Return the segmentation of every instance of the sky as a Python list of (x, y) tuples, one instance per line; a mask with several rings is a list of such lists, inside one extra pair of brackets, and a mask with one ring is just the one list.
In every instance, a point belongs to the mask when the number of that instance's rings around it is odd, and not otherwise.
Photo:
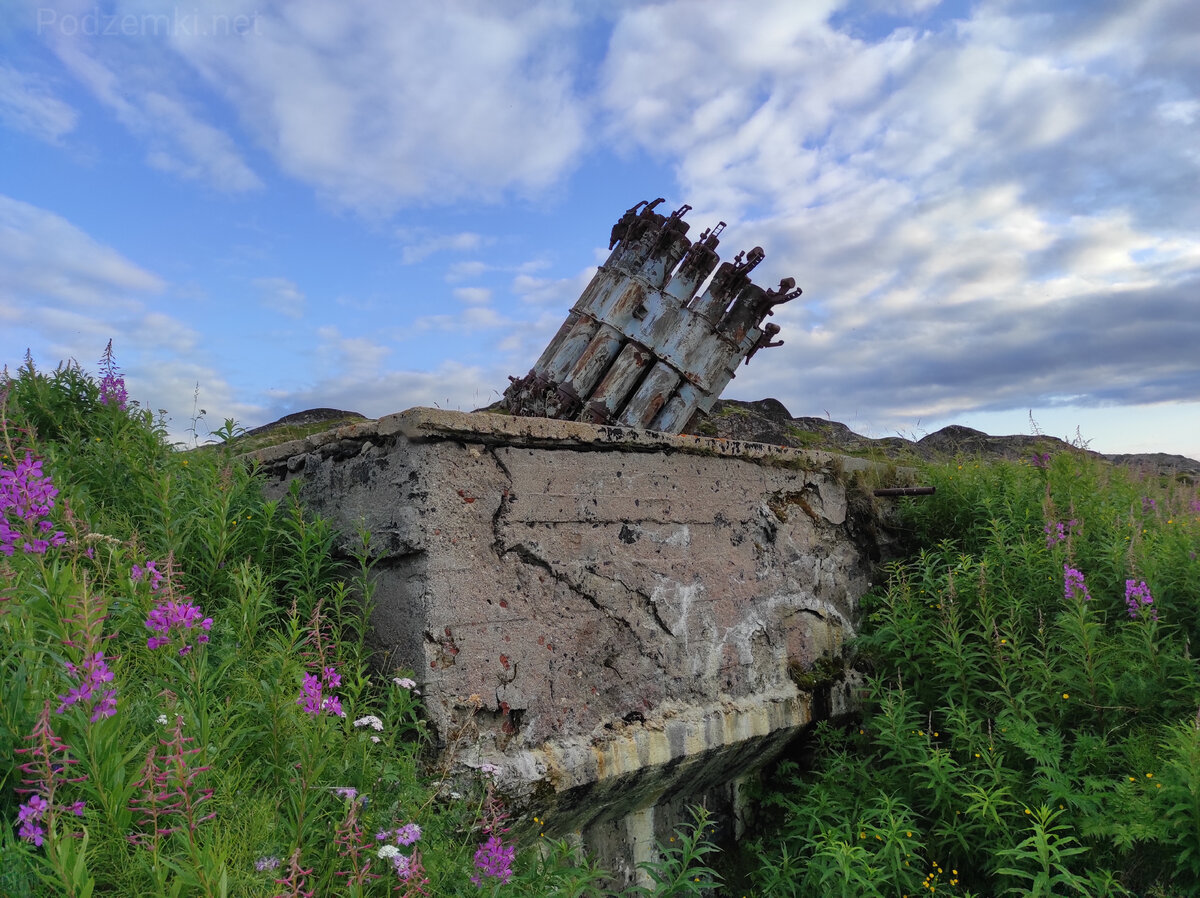
[(755, 355), (723, 392), (726, 399), (778, 398), (794, 415), (828, 417), (866, 436), (918, 438), (953, 423), (999, 435), (1042, 432), (1110, 453), (1162, 451), (1200, 459), (1200, 10), (1195, 0), (978, 0), (781, 0), (777, 2), (396, 2), (392, 0), (3, 0), (0, 4), (0, 361), (15, 371), (28, 351), (41, 368), (72, 358), (93, 372), (109, 339), (133, 400), (166, 414), (174, 439), (202, 442), (228, 418), (250, 428), (308, 408), (330, 406), (376, 417), (420, 405), (471, 411), (497, 400), (512, 376), (525, 375), (605, 256), (611, 224), (636, 201), (663, 196), (669, 209), (688, 203), (693, 235), (723, 220), (722, 257), (760, 244), (767, 254), (753, 278), (765, 286), (792, 275), (804, 296), (775, 310), (784, 345)]

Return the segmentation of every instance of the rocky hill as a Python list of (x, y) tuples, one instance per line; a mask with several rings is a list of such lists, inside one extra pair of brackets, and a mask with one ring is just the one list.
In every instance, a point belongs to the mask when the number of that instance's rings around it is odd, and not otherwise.
[[(898, 437), (870, 438), (857, 434), (844, 424), (817, 417), (794, 417), (780, 401), (771, 398), (750, 402), (720, 399), (707, 416), (696, 415), (685, 431), (716, 437), (892, 460), (899, 462), (922, 460), (934, 461), (963, 456), (1015, 460), (1030, 459), (1034, 454), (1081, 451), (1137, 470), (1179, 478), (1191, 482), (1200, 482), (1200, 461), (1182, 456), (1159, 453), (1104, 455), (1057, 438), (1044, 435), (992, 436), (965, 426), (951, 425), (914, 441)], [(364, 419), (359, 413), (333, 409), (316, 409), (294, 414), (252, 430), (239, 440), (247, 452)]]
[(1110, 462), (1148, 472), (1183, 478), (1192, 482), (1200, 481), (1200, 461), (1183, 456), (1160, 453), (1136, 454), (1105, 454), (1093, 452), (1082, 446), (1046, 435), (1021, 435), (993, 436), (961, 425), (951, 425), (914, 441), (898, 437), (873, 439), (856, 434), (843, 424), (822, 418), (792, 416), (782, 403), (772, 398), (750, 402), (720, 399), (706, 418), (690, 422), (694, 433), (801, 448), (820, 449), (860, 456), (879, 456), (898, 461), (926, 460), (933, 461), (963, 456), (1016, 460), (1029, 459), (1036, 453), (1053, 453), (1067, 450), (1082, 451)]

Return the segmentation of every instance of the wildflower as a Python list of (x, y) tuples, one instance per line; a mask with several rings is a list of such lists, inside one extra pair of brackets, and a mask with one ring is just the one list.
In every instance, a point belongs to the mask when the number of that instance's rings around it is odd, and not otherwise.
[(397, 844), (405, 846), (412, 845), (420, 839), (422, 834), (420, 826), (415, 823), (408, 823), (396, 830), (395, 835)]
[(17, 821), (21, 824), (18, 834), (22, 839), (32, 842), (36, 847), (42, 847), (46, 830), (40, 824), (49, 809), (49, 804), (44, 797), (38, 794), (33, 794), (27, 803), (19, 805)]
[(1156, 610), (1152, 607), (1153, 598), (1145, 581), (1135, 581), (1130, 579), (1126, 581), (1125, 599), (1130, 619), (1137, 619), (1140, 615), (1144, 616), (1148, 612), (1150, 619), (1157, 620)]
[(1031, 466), (1037, 468), (1044, 469), (1048, 468), (1051, 457), (1049, 453), (1035, 453), (1032, 454), (1030, 461)]
[(377, 852), (377, 857), (382, 858), (393, 858), (401, 853), (399, 846), (388, 844), (379, 848)]
[(481, 765), (478, 769), (481, 774), (494, 776), (499, 774), (500, 769), (497, 765), (486, 763)]
[(1091, 598), (1084, 581), (1084, 575), (1078, 570), (1064, 564), (1064, 595), (1067, 602), (1080, 597), (1084, 601), (1090, 601)]
[(367, 715), (354, 721), (353, 724), (356, 727), (360, 727), (369, 726), (376, 731), (383, 731), (383, 723), (379, 717), (372, 715)]
[[(173, 599), (167, 599), (159, 603), (150, 613), (145, 623), (146, 628), (161, 634), (147, 639), (147, 646), (151, 651), (168, 644), (172, 641), (172, 633), (180, 634), (184, 631), (195, 628), (200, 631), (196, 637), (196, 644), (208, 643), (209, 639), (208, 633), (213, 623), (212, 618), (203, 618), (201, 610), (186, 597), (183, 602), (178, 602)], [(193, 648), (185, 636), (179, 652), (181, 656), (187, 655)]]
[(18, 754), (29, 755), (31, 759), (19, 764), (25, 786), (16, 790), (21, 794), (29, 794), (29, 799), (18, 807), (19, 836), (39, 847), (44, 843), (48, 826), (53, 833), (53, 822), (59, 813), (68, 810), (77, 816), (83, 816), (85, 802), (77, 801), (68, 806), (63, 806), (56, 795), (63, 785), (81, 783), (86, 777), (72, 777), (67, 774), (78, 760), (69, 756), (70, 749), (53, 731), (50, 715), (50, 703), (46, 700), (31, 734), (26, 738), (30, 745), (14, 749)]
[(165, 726), (169, 724), (168, 718), (165, 714), (161, 714), (156, 718), (156, 722), (160, 725)]
[(137, 564), (132, 565), (130, 572), (130, 579), (135, 583), (141, 582), (144, 579), (149, 578), (150, 587), (152, 592), (157, 592), (159, 589), (165, 576), (163, 572), (159, 571), (155, 561), (148, 560), (144, 567)]
[(102, 376), (100, 384), (100, 403), (106, 405), (114, 405), (120, 410), (125, 411), (128, 397), (124, 380), (113, 360), (112, 343), (110, 339), (100, 362), (100, 369)]
[(357, 790), (352, 787), (334, 787), (332, 791), (335, 795), (353, 802), (357, 796)]
[(265, 856), (255, 860), (255, 869), (259, 872), (264, 872), (277, 869), (280, 863), (280, 858), (272, 856)]
[(323, 711), (333, 716), (346, 716), (338, 696), (334, 695), (325, 696), (324, 690), (340, 684), (340, 677), (332, 667), (324, 667), (322, 678), (306, 672), (303, 677), (301, 694), (297, 700), (305, 712), (313, 717), (318, 717)]
[(1047, 522), (1044, 527), (1044, 531), (1046, 539), (1046, 547), (1051, 548), (1064, 541), (1070, 536), (1078, 522), (1074, 519), (1064, 522)]
[(102, 717), (112, 717), (116, 712), (116, 690), (102, 688), (113, 680), (113, 674), (108, 668), (102, 650), (86, 657), (79, 667), (67, 661), (66, 667), (72, 675), (80, 677), (80, 682), (65, 694), (57, 697), (62, 702), (55, 713), (62, 714), (69, 707), (77, 703), (86, 703), (91, 705), (92, 711), (89, 721), (96, 722)]
[(275, 884), (288, 887), (289, 891), (283, 894), (290, 898), (313, 898), (315, 890), (304, 890), (307, 883), (306, 878), (312, 874), (312, 868), (302, 868), (300, 862), (300, 848), (297, 847), (290, 858), (287, 870), (287, 876), (282, 879), (276, 879)]
[(53, 524), (48, 517), (55, 504), (54, 500), (59, 492), (48, 475), (43, 474), (41, 461), (27, 452), (23, 460), (17, 463), (14, 469), (0, 468), (0, 555), (12, 556), (17, 547), (30, 554), (44, 554), (49, 548), (62, 546), (66, 540), (64, 532), (53, 530)]
[(141, 769), (142, 775), (133, 788), (140, 790), (140, 795), (131, 800), (131, 809), (141, 814), (140, 826), (143, 831), (128, 837), (133, 844), (157, 850), (160, 839), (178, 831), (194, 834), (201, 823), (214, 818), (216, 813), (200, 814), (200, 805), (212, 798), (213, 790), (197, 786), (196, 778), (209, 770), (209, 766), (191, 766), (191, 758), (203, 750), (198, 747), (187, 747), (195, 739), (182, 736), (183, 718), (177, 715), (174, 728), (169, 739), (159, 739), (161, 748), (151, 746)]
[(399, 687), (411, 691), (415, 694), (420, 695), (420, 690), (416, 688), (416, 681), (408, 677), (402, 678), (393, 678), (393, 682)]
[(502, 884), (506, 884), (512, 876), (511, 866), (515, 857), (515, 846), (506, 846), (499, 836), (493, 835), (476, 850), (474, 857), (474, 865), (480, 872), (471, 876), (472, 883), (482, 888), (486, 877), (498, 879)]

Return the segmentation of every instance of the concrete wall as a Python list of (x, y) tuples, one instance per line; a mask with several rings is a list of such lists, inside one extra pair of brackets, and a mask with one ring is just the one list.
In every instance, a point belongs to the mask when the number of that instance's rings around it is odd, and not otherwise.
[(547, 820), (547, 835), (578, 832), (605, 863), (626, 875), (653, 850), (653, 840), (674, 826), (684, 806), (704, 798), (727, 809), (723, 826), (737, 827), (739, 785), (814, 719), (846, 712), (853, 704), (853, 682), (842, 670), (841, 645), (852, 633), (858, 599), (870, 584), (876, 522), (867, 512), (852, 513), (846, 482), (870, 466), (851, 459), (768, 446), (537, 419), (416, 409), (259, 453), (279, 495), (298, 477), (304, 503), (352, 535), (360, 524), (370, 530), (378, 564), (373, 631), (385, 669), (415, 669), (437, 737), (466, 765), (498, 764), (503, 787), (516, 807)]

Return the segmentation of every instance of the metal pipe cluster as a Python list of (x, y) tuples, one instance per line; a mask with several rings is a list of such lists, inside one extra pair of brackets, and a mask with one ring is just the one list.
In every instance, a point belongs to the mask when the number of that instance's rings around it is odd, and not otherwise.
[(513, 414), (622, 425), (671, 433), (681, 432), (696, 411), (708, 412), (741, 363), (762, 348), (781, 345), (778, 324), (761, 325), (775, 307), (801, 294), (792, 278), (785, 278), (778, 287), (767, 291), (751, 282), (749, 274), (765, 257), (760, 246), (721, 264), (716, 251), (725, 222), (703, 232), (697, 242), (691, 243), (683, 216), (691, 207), (686, 204), (667, 217), (654, 210), (664, 199), (640, 202), (625, 212), (612, 229), (609, 255), (569, 313), (567, 318), (526, 377), (512, 377), (502, 404)]

